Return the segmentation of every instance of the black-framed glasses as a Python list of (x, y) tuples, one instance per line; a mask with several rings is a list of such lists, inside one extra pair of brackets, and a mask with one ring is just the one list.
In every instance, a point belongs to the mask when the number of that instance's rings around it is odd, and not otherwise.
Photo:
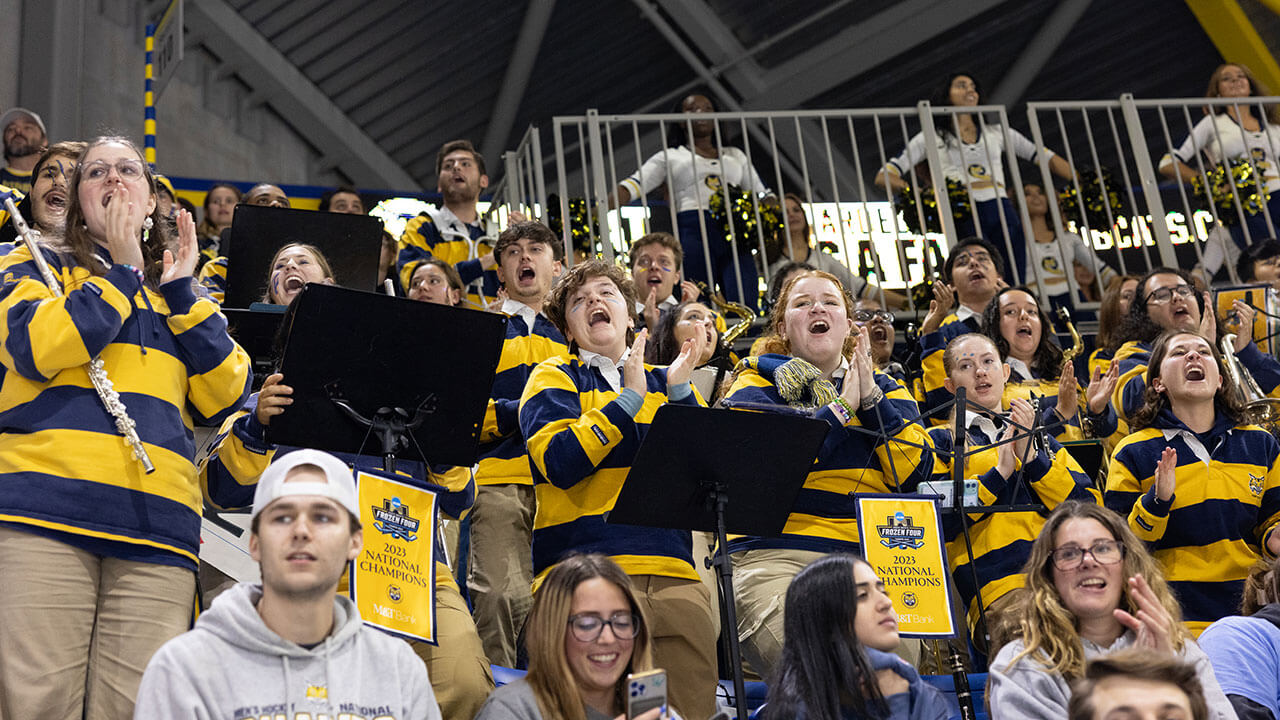
[(579, 642), (591, 642), (596, 640), (602, 633), (604, 626), (609, 625), (615, 637), (622, 639), (628, 639), (636, 637), (640, 630), (639, 617), (629, 612), (619, 612), (614, 614), (607, 620), (595, 614), (581, 614), (573, 615), (568, 618), (568, 624), (573, 635)]
[(1094, 543), (1090, 548), (1083, 548), (1075, 546), (1069, 546), (1052, 550), (1051, 557), (1056, 568), (1060, 570), (1071, 570), (1080, 566), (1086, 553), (1092, 556), (1095, 562), (1104, 565), (1112, 565), (1118, 563), (1124, 557), (1125, 549), (1117, 540), (1104, 540)]
[(1181, 284), (1176, 286), (1161, 288), (1154, 291), (1147, 295), (1145, 303), (1152, 303), (1161, 304), (1169, 302), (1175, 295), (1185, 299), (1193, 297), (1195, 292), (1191, 286), (1186, 284)]
[(894, 322), (895, 316), (891, 312), (883, 310), (863, 310), (854, 310), (852, 317), (855, 322), (862, 323), (867, 323), (875, 320), (879, 320), (891, 324)]

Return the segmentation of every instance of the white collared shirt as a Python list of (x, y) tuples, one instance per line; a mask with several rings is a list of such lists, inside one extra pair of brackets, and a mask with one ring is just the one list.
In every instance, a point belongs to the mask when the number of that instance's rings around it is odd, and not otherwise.
[(578, 355), (580, 362), (585, 366), (599, 369), (611, 389), (617, 392), (621, 392), (621, 369), (629, 357), (630, 347), (625, 350), (620, 360), (615, 363), (604, 355), (579, 348)]
[(1027, 380), (1035, 379), (1026, 363), (1019, 359), (1009, 356), (1005, 360), (1012, 370), (1020, 375), (1022, 379)]
[(980, 312), (975, 311), (960, 303), (957, 307), (954, 313), (959, 321), (963, 322), (971, 318), (977, 318), (980, 325)]
[(525, 322), (527, 327), (532, 329), (538, 313), (535, 309), (523, 303), (513, 299), (508, 298), (504, 302), (501, 308), (502, 312), (508, 315), (516, 315), (522, 318)]
[(999, 439), (999, 433), (1005, 428), (1005, 421), (1001, 415), (999, 425), (990, 417), (970, 410), (967, 417), (968, 421), (968, 431), (976, 430), (980, 431), (993, 443)]
[[(660, 311), (672, 308), (677, 305), (679, 302), (672, 293), (668, 297), (659, 302), (657, 306), (658, 310)], [(638, 300), (635, 304), (637, 314), (643, 316), (645, 307), (644, 302)]]

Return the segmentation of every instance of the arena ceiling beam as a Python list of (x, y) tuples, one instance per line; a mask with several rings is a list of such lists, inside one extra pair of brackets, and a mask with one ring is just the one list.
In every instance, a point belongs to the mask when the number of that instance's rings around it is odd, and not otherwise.
[(328, 158), (338, 159), (337, 166), (356, 186), (421, 191), (421, 185), (356, 124), (260, 33), (223, 0), (202, 0), (185, 4), (186, 24), (201, 29), (201, 43), (235, 70), (237, 76), (266, 98), (269, 105), (306, 140)]
[(718, 68), (724, 68), (720, 75), (742, 96), (754, 95), (764, 89), (761, 80), (765, 72), (733, 33), (707, 3), (684, 0), (658, 0), (660, 4), (677, 27), (684, 31), (710, 63), (713, 72)]
[(555, 0), (529, 0), (523, 21), (494, 104), (481, 146), (481, 154), (491, 159), (494, 168), (501, 167), (497, 160), (506, 148), (505, 144), (510, 135), (534, 65), (555, 5)]
[(1006, 0), (970, 0), (960, 3), (949, 0), (909, 0), (891, 7), (817, 45), (768, 71), (761, 91), (743, 99), (745, 109), (759, 109), (802, 106), (809, 100), (862, 74), (1003, 3)]
[(1011, 69), (990, 94), (988, 102), (995, 104), (1013, 105), (1023, 97), (1033, 81), (1067, 37), (1072, 29), (1088, 9), (1091, 0), (1062, 0), (1049, 15), (1045, 21), (1028, 42), (1022, 53), (1011, 65)]
[(1280, 65), (1265, 43), (1237, 0), (1186, 0), (1187, 4), (1225, 61), (1244, 64), (1249, 67), (1261, 82), (1272, 89), (1280, 88)]
[[(725, 111), (741, 111), (746, 109), (738, 98), (754, 94), (758, 82), (741, 80), (736, 85), (733, 78), (741, 78), (742, 73), (727, 72), (722, 76), (702, 59), (663, 14), (647, 0), (634, 0), (637, 7), (708, 86), (714, 95), (717, 107)], [(725, 62), (741, 68), (750, 54), (716, 15), (701, 3), (687, 3), (682, 0), (673, 0), (665, 4), (681, 11), (672, 17), (683, 24), (679, 27), (696, 40), (701, 48), (705, 42), (712, 44), (717, 54), (723, 54)], [(817, 159), (826, 157), (828, 145), (820, 139), (824, 136), (820, 124), (814, 120), (806, 120), (797, 124), (803, 137), (805, 152), (816, 178), (820, 168), (828, 167)], [(779, 149), (777, 159), (788, 180), (788, 187), (803, 187), (804, 172), (786, 150)], [(843, 186), (855, 182), (858, 174), (843, 152), (833, 152), (831, 156), (836, 176)], [(747, 122), (747, 130), (760, 146), (768, 147), (773, 143), (762, 122)], [(829, 199), (822, 193), (809, 182), (818, 199)], [(686, 5), (702, 5), (701, 11), (691, 11)], [(775, 181), (766, 173), (763, 179), (770, 184)]]

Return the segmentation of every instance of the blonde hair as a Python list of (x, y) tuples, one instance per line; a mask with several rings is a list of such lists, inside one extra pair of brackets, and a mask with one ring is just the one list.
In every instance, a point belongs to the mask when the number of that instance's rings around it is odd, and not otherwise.
[(1083, 676), (1085, 669), (1085, 656), (1075, 617), (1063, 604), (1054, 582), (1051, 556), (1058, 530), (1070, 519), (1092, 519), (1100, 523), (1123, 548), (1122, 577), (1124, 583), (1121, 608), (1136, 616), (1139, 609), (1129, 593), (1127, 579), (1136, 575), (1141, 575), (1172, 620), (1172, 643), (1175, 651), (1180, 653), (1189, 635), (1182, 623), (1181, 608), (1165, 580), (1164, 575), (1144, 544), (1129, 528), (1124, 518), (1103, 506), (1079, 501), (1066, 501), (1050, 515), (1032, 546), (1030, 556), (1023, 570), (1026, 577), (1026, 589), (1019, 607), (1014, 608), (1019, 621), (1012, 634), (1022, 639), (1025, 649), (1010, 661), (1010, 668), (1025, 657), (1033, 657), (1049, 670), (1069, 680)]
[(542, 717), (569, 720), (586, 720), (586, 708), (579, 686), (565, 655), (565, 643), (574, 592), (582, 583), (595, 578), (601, 578), (613, 583), (625, 596), (639, 624), (639, 632), (634, 639), (630, 659), (615, 688), (618, 701), (622, 701), (626, 674), (652, 669), (650, 630), (647, 619), (635, 596), (629, 577), (611, 560), (602, 554), (568, 555), (550, 570), (537, 592), (526, 626), (529, 667), (526, 679), (536, 698)]

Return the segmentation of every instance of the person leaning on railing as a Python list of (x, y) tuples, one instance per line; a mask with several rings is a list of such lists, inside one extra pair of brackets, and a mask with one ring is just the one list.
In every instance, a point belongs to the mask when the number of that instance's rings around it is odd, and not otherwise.
[[(722, 289), (727, 299), (754, 308), (758, 306), (758, 277), (751, 251), (755, 238), (736, 237), (736, 248), (723, 229), (710, 215), (710, 195), (721, 192), (722, 183), (737, 187), (776, 205), (777, 200), (748, 161), (746, 154), (738, 148), (721, 146), (714, 121), (693, 119), (677, 124), (674, 134), (681, 137), (691, 128), (691, 137), (686, 144), (661, 150), (647, 159), (641, 168), (620, 183), (610, 201), (611, 207), (621, 206), (651, 192), (671, 179), (667, 192), (676, 210), (677, 235), (683, 248), (685, 277)], [(716, 111), (711, 101), (702, 95), (690, 95), (681, 102), (680, 111), (694, 115)], [(704, 252), (702, 231), (704, 226), (710, 257)], [(708, 262), (713, 277), (707, 278)]]
[[(1205, 98), (1242, 99), (1239, 105), (1204, 107), (1205, 116), (1192, 129), (1181, 145), (1160, 160), (1159, 171), (1166, 176), (1189, 182), (1201, 176), (1196, 156), (1202, 152), (1206, 159), (1205, 172), (1211, 171), (1214, 164), (1223, 163), (1230, 164), (1242, 159), (1252, 161), (1262, 188), (1272, 196), (1264, 205), (1266, 212), (1245, 213), (1244, 229), (1238, 224), (1238, 217), (1224, 219), (1231, 227), (1231, 237), (1241, 249), (1257, 241), (1280, 233), (1280, 107), (1250, 104), (1243, 99), (1270, 94), (1246, 66), (1238, 64), (1222, 64), (1212, 73)], [(1243, 202), (1249, 194), (1258, 193), (1252, 182), (1248, 188), (1237, 190)]]
[[(973, 206), (971, 211), (956, 222), (956, 237), (979, 235), (998, 247), (1014, 283), (1027, 277), (1025, 241), (1020, 217), (1007, 195), (1004, 171), (1004, 154), (1007, 150), (1023, 160), (1034, 161), (1038, 154), (1036, 146), (1017, 130), (1008, 129), (1011, 146), (1005, 146), (1005, 132), (998, 124), (988, 123), (981, 125), (973, 112), (937, 117), (937, 146), (944, 176), (966, 186)], [(918, 133), (910, 139), (902, 153), (888, 162), (875, 178), (876, 185), (898, 192), (908, 187), (903, 177), (926, 157), (924, 134)], [(931, 101), (937, 106), (974, 107), (980, 104), (980, 85), (971, 73), (951, 73), (935, 93)], [(1046, 148), (1050, 170), (1060, 178), (1073, 178), (1073, 172), (1067, 161)], [(1011, 245), (1013, 256), (1007, 254)]]

